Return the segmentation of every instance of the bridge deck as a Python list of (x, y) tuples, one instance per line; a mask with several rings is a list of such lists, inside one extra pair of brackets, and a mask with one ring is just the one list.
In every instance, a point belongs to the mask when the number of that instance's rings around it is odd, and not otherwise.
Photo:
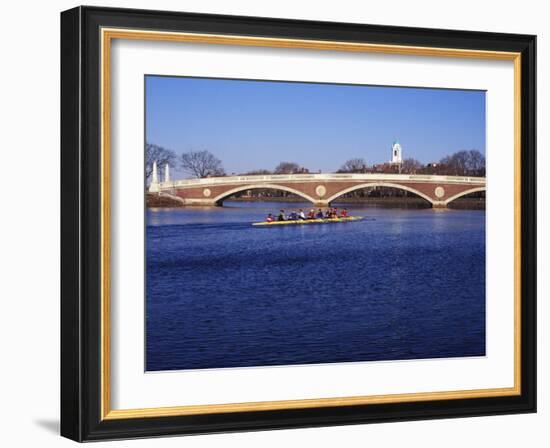
[(195, 179), (184, 179), (160, 183), (161, 188), (189, 187), (230, 184), (268, 182), (314, 182), (349, 181), (362, 181), (367, 182), (371, 181), (437, 183), (452, 183), (485, 185), (485, 177), (472, 177), (437, 175), (384, 174), (334, 173), (320, 173), (308, 174), (255, 175), (245, 176), (229, 176)]
[(485, 190), (486, 178), (460, 176), (393, 174), (322, 173), (314, 174), (299, 174), (232, 176), (178, 180), (152, 184), (149, 191), (170, 195), (186, 205), (220, 205), (227, 196), (249, 189), (277, 189), (296, 194), (315, 205), (326, 206), (344, 194), (363, 188), (378, 186), (397, 188), (411, 192), (423, 198), (435, 207), (444, 207), (450, 202), (466, 194)]

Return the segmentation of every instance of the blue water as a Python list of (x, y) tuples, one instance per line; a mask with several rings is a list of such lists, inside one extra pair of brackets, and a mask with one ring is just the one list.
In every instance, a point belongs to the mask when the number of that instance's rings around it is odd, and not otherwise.
[(235, 202), (215, 208), (150, 209), (147, 213), (146, 246), (146, 367), (147, 371), (277, 365), (475, 356), (485, 356), (485, 211), (350, 207), (352, 214), (368, 217), (366, 221), (332, 224), (260, 228), (249, 225), (254, 221), (261, 221), (268, 212), (309, 205)]

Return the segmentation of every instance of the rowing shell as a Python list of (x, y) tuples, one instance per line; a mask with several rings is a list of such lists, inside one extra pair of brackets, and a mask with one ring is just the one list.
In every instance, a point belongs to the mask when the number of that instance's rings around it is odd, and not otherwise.
[(345, 222), (358, 221), (363, 219), (363, 217), (357, 217), (352, 217), (340, 218), (318, 219), (296, 220), (279, 221), (265, 222), (260, 222), (252, 223), (253, 226), (267, 226), (290, 225), (298, 225), (313, 224), (334, 223)]

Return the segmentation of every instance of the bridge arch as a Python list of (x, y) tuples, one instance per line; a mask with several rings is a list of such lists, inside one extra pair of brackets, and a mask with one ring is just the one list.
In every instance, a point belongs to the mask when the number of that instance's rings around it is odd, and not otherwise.
[(394, 183), (384, 182), (368, 182), (370, 183), (359, 184), (345, 189), (332, 195), (332, 196), (326, 199), (329, 204), (335, 200), (345, 194), (361, 189), (373, 187), (385, 187), (394, 188), (407, 191), (412, 193), (422, 198), (427, 201), (431, 205), (433, 205), (433, 201), (430, 197), (423, 193), (413, 188)]
[(476, 187), (459, 193), (451, 197), (445, 201), (446, 206), (447, 205), (455, 200), (459, 198), (467, 195), (473, 193), (479, 192), (486, 191), (486, 186), (481, 186), (483, 187)]
[(240, 192), (255, 189), (270, 189), (284, 191), (297, 195), (314, 204), (317, 202), (314, 198), (298, 190), (285, 186), (274, 184), (251, 184), (247, 185), (243, 185), (227, 191), (220, 194), (214, 198), (213, 197), (213, 202), (217, 204), (222, 204), (223, 200), (232, 195)]

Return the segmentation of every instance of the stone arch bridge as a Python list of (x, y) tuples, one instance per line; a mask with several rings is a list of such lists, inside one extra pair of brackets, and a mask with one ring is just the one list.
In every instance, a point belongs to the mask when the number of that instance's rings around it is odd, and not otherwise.
[(149, 190), (174, 199), (185, 205), (216, 206), (222, 205), (224, 200), (235, 193), (255, 189), (272, 189), (286, 191), (297, 195), (319, 207), (325, 207), (346, 193), (369, 187), (391, 187), (411, 192), (429, 202), (432, 207), (443, 208), (456, 199), (468, 194), (486, 190), (486, 178), (433, 175), (335, 173), (331, 174), (319, 174), (259, 175), (230, 176), (170, 181), (151, 184)]

